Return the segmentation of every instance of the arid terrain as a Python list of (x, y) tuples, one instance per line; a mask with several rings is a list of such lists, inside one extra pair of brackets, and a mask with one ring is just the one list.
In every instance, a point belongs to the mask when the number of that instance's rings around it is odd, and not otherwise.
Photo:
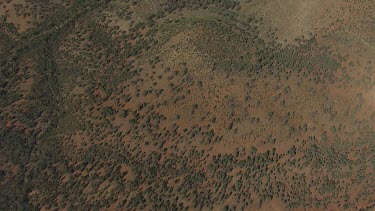
[(375, 0), (86, 0), (0, 0), (0, 210), (270, 210), (375, 210)]

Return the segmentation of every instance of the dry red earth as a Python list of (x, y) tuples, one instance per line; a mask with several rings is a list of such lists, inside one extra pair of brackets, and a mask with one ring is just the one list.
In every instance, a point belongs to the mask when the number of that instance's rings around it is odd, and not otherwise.
[(157, 209), (294, 210), (365, 210), (374, 208), (375, 128), (375, 61), (374, 36), (375, 4), (371, 1), (248, 1), (244, 0), (186, 1), (157, 0), (105, 1), (52, 1), (41, 3), (26, 0), (0, 1), (0, 15), (2, 19), (0, 31), (0, 106), (0, 209), (30, 209), (55, 210), (96, 209), (119, 210)]

